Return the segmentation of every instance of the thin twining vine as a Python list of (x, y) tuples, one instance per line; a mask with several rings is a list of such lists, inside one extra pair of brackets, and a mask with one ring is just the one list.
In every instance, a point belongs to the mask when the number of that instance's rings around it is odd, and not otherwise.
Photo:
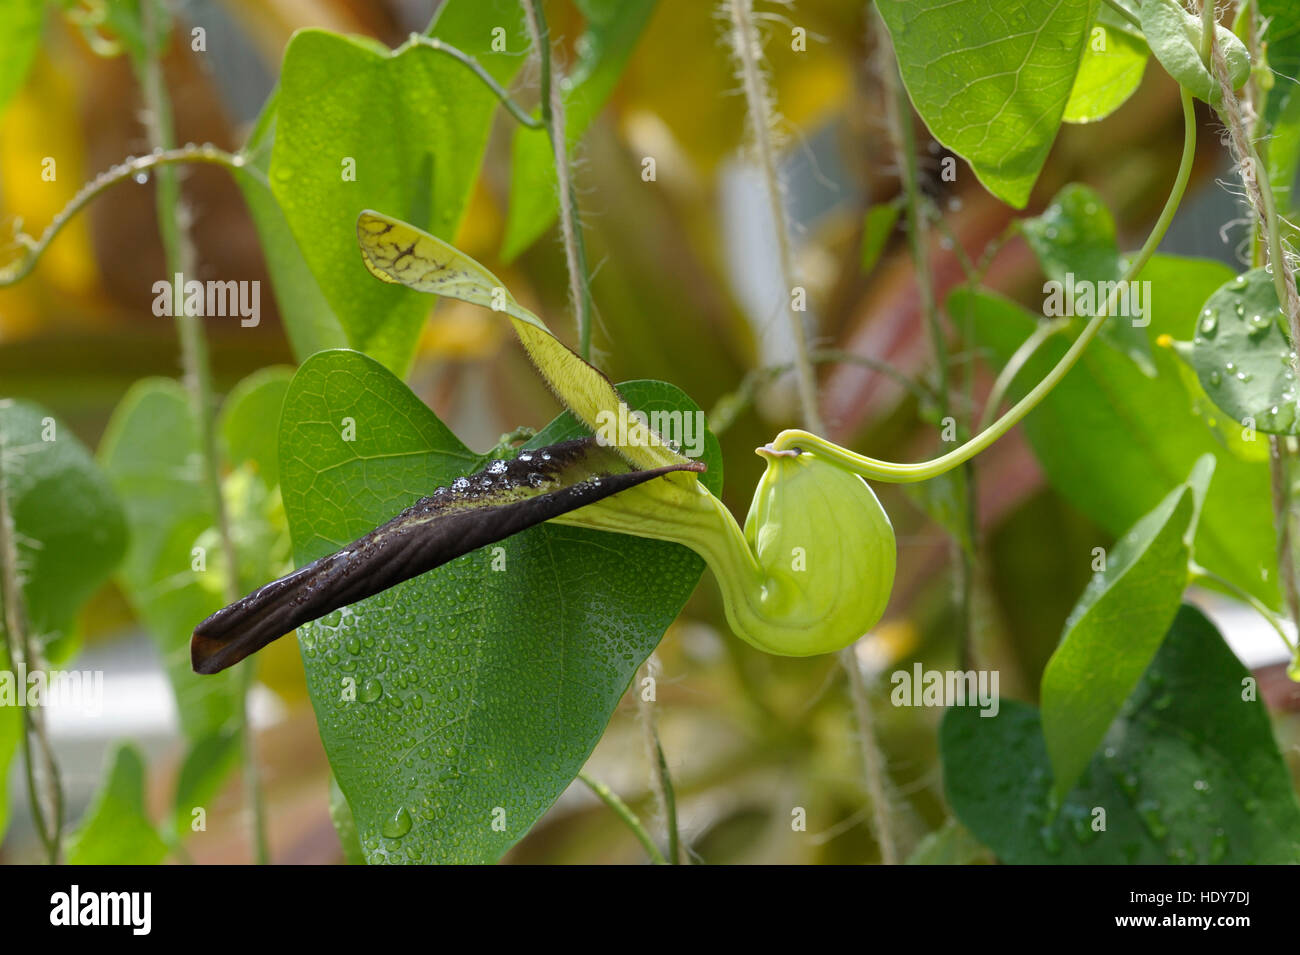
[[(62, 835), (65, 819), (65, 808), (60, 775), (48, 735), (44, 707), (22, 707), (22, 739), (24, 774), (34, 827), (45, 850), (48, 863), (55, 866), (62, 861)], [(4, 612), (0, 625), (6, 637), (5, 646), (11, 667), (24, 666), (34, 672), (42, 667), (41, 655), (28, 625), (20, 578), (15, 530), (10, 510), (5, 472), (5, 455), (20, 451), (8, 447), (5, 433), (0, 430), (0, 599)]]
[[(20, 250), (21, 255), (0, 268), (0, 288), (15, 284), (31, 273), (50, 244), (70, 221), (88, 204), (109, 188), (128, 179), (141, 181), (154, 170), (167, 166), (194, 163), (217, 165), (249, 177), (269, 190), (271, 184), (250, 155), (242, 151), (234, 153), (221, 149), (210, 143), (200, 144), (189, 143), (182, 147), (155, 147), (152, 153), (137, 157), (131, 156), (86, 182), (54, 217), (38, 237), (23, 232), (19, 222), (10, 244)], [(494, 95), (515, 121), (527, 128), (537, 130), (546, 129), (546, 121), (530, 115), (486, 70), (474, 57), (443, 41), (413, 32), (406, 42), (392, 51), (395, 55), (410, 47), (420, 46), (450, 57), (470, 70)], [(568, 174), (563, 171), (558, 174), (563, 178)]]
[(579, 772), (578, 777), (634, 834), (654, 864), (662, 865), (667, 864), (667, 860), (656, 845), (641, 821), (634, 812), (611, 788), (584, 772)]
[(270, 188), (266, 178), (245, 155), (224, 151), (209, 143), (197, 145), (191, 143), (181, 147), (167, 149), (159, 147), (149, 154), (138, 157), (130, 157), (106, 170), (87, 182), (51, 220), (38, 238), (17, 230), (10, 245), (21, 249), (21, 255), (0, 269), (0, 287), (14, 285), (31, 273), (50, 244), (81, 210), (110, 187), (129, 179), (138, 180), (157, 168), (188, 163), (214, 164), (252, 176)]
[(1184, 143), (1178, 171), (1168, 199), (1144, 245), (1129, 263), (1119, 283), (1060, 360), (1042, 380), (1001, 417), (961, 446), (948, 453), (925, 462), (903, 464), (883, 461), (858, 454), (806, 431), (792, 429), (781, 432), (770, 447), (777, 452), (798, 449), (812, 452), (864, 478), (890, 483), (915, 483), (933, 478), (971, 459), (1003, 436), (1039, 403), (1071, 369), (1108, 318), (1119, 290), (1134, 280), (1151, 258), (1173, 219), (1189, 181), (1196, 147), (1196, 129), (1192, 95), (1185, 87), (1180, 92), (1184, 122)]

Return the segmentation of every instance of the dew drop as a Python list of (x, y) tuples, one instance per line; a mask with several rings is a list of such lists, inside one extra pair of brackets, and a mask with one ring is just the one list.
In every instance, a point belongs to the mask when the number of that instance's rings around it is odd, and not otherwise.
[(1137, 805), (1137, 810), (1144, 825), (1153, 838), (1162, 839), (1167, 835), (1168, 829), (1160, 813), (1160, 804), (1154, 800), (1145, 800)]
[(400, 839), (411, 830), (412, 822), (411, 817), (406, 807), (399, 807), (393, 815), (385, 821), (381, 829), (382, 834), (387, 838)]
[(1206, 335), (1213, 335), (1217, 328), (1217, 313), (1212, 309), (1206, 308), (1202, 314), (1202, 319), (1200, 325), (1201, 332)]
[(365, 681), (360, 690), (359, 695), (360, 701), (366, 703), (372, 703), (380, 699), (383, 694), (383, 687), (379, 680), (371, 678)]

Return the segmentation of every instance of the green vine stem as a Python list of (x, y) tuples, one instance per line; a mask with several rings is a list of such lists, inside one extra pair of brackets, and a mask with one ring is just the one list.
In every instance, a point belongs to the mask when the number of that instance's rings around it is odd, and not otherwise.
[[(65, 811), (61, 779), (48, 734), (43, 707), (22, 707), (24, 773), (34, 826), (51, 865), (62, 862), (62, 835)], [(33, 671), (42, 667), (41, 655), (32, 638), (28, 627), (20, 579), (15, 533), (9, 505), (4, 458), (8, 451), (5, 433), (0, 432), (0, 596), (4, 609), (3, 626), (10, 665), (16, 667), (21, 663)]]
[(569, 278), (570, 296), (576, 312), (579, 353), (584, 360), (590, 360), (592, 302), (585, 244), (569, 155), (562, 88), (564, 82), (554, 82), (550, 33), (541, 0), (521, 0), (532, 44), (540, 60), (540, 88), (541, 124), (545, 127), (552, 147), (559, 197), (559, 213)]
[[(887, 462), (859, 455), (806, 431), (788, 430), (781, 432), (771, 444), (771, 449), (778, 452), (797, 448), (814, 453), (868, 479), (894, 483), (913, 483), (930, 479), (966, 462), (1001, 438), (1034, 408), (1070, 370), (1099, 331), (1111, 308), (1109, 300), (1089, 322), (1054, 368), (1023, 398), (994, 423), (957, 449), (929, 461), (911, 464)], [(1196, 127), (1192, 96), (1185, 88), (1180, 91), (1184, 120), (1184, 143), (1178, 171), (1168, 199), (1146, 242), (1128, 265), (1116, 291), (1135, 279), (1148, 262), (1168, 228), (1180, 203), (1190, 177), (1196, 146)]]
[[(239, 598), (238, 557), (222, 492), (214, 417), (215, 401), (206, 341), (200, 318), (186, 313), (181, 301), (181, 289), (176, 287), (173, 313), (181, 349), (184, 381), (198, 435), (204, 484), (212, 503), (225, 566), (224, 587), (228, 601)], [(141, 4), (142, 25), (147, 44), (145, 55), (135, 63), (144, 99), (144, 120), (152, 148), (165, 153), (175, 147), (172, 109), (163, 77), (159, 51), (155, 45), (158, 34), (153, 3)], [(162, 164), (156, 172), (157, 218), (168, 276), (196, 274), (196, 252), (181, 218), (181, 195), (174, 167)], [(245, 662), (241, 680), (243, 764), (246, 792), (253, 817), (255, 858), (258, 864), (269, 863), (269, 846), (249, 706), (255, 663)]]
[(1209, 70), (1213, 46), (1216, 41), (1215, 30), (1217, 23), (1214, 0), (1202, 0), (1201, 7), (1201, 26), (1200, 55), (1203, 62)]
[(406, 49), (416, 46), (425, 47), (451, 57), (472, 71), (476, 76), (497, 98), (517, 122), (530, 129), (539, 130), (545, 128), (545, 121), (531, 115), (519, 105), (501, 85), (486, 70), (474, 57), (439, 39), (416, 33), (412, 33), (406, 42), (393, 51), (394, 56)]
[(20, 255), (0, 269), (0, 288), (14, 285), (31, 273), (48, 247), (57, 236), (82, 209), (109, 188), (129, 179), (134, 179), (164, 167), (190, 163), (214, 164), (252, 176), (269, 186), (261, 171), (247, 162), (244, 156), (227, 152), (209, 144), (198, 145), (188, 144), (184, 147), (167, 149), (157, 148), (149, 155), (130, 158), (109, 168), (85, 184), (51, 221), (38, 238), (19, 232), (13, 240), (21, 251)]
[(1108, 5), (1131, 24), (1140, 28), (1140, 18), (1117, 0), (1104, 0)]
[(627, 804), (612, 790), (605, 784), (591, 777), (585, 771), (579, 773), (578, 777), (631, 830), (654, 864), (663, 865), (668, 863), (639, 819)]
[(980, 431), (986, 430), (993, 422), (1002, 401), (1019, 374), (1046, 341), (1067, 327), (1070, 322), (1066, 319), (1058, 319), (1040, 324), (1017, 349), (1008, 360), (999, 373), (988, 395), (978, 426)]
[[(873, 3), (873, 20), (878, 38), (875, 54), (879, 76), (885, 90), (885, 112), (901, 174), (909, 244), (921, 310), (925, 318), (938, 377), (939, 413), (941, 419), (957, 420), (951, 414), (950, 355), (935, 293), (929, 238), (929, 209), (922, 191), (911, 105), (884, 22)], [(972, 554), (956, 533), (948, 533), (950, 559), (954, 568), (954, 598), (960, 626), (959, 641), (963, 662), (970, 656), (974, 642), (973, 609), (974, 566)], [(969, 463), (956, 471), (961, 522), (972, 541), (977, 540), (978, 521), (976, 511), (973, 468)], [(973, 375), (965, 377), (969, 387), (973, 382)]]
[(1189, 575), (1192, 581), (1211, 584), (1226, 590), (1251, 607), (1272, 627), (1290, 652), (1294, 654), (1297, 648), (1287, 633), (1276, 615), (1260, 600), (1231, 581), (1207, 569), (1192, 561), (1189, 565)]

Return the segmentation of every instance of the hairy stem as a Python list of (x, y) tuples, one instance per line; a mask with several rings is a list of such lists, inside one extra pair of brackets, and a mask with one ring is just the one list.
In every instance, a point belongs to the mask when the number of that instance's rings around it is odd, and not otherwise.
[(584, 772), (580, 772), (578, 776), (607, 807), (611, 809), (632, 832), (643, 847), (654, 864), (665, 865), (667, 861), (639, 819), (626, 803), (604, 783), (594, 779)]
[[(771, 96), (761, 61), (761, 43), (755, 24), (751, 0), (729, 0), (733, 50), (740, 70), (751, 134), (764, 179), (777, 243), (782, 282), (789, 297), (796, 286), (793, 257), (782, 186), (778, 172), (775, 149), (772, 139), (773, 114)], [(810, 356), (805, 323), (786, 301), (795, 348), (795, 368), (803, 421), (806, 427), (819, 432), (824, 431), (817, 396), (817, 383)]]
[(658, 681), (655, 675), (655, 658), (652, 654), (643, 667), (637, 689), (638, 713), (641, 723), (646, 754), (651, 767), (651, 787), (655, 795), (659, 812), (664, 820), (667, 848), (666, 857), (669, 863), (675, 865), (680, 863), (680, 843), (675, 792), (659, 737), (654, 702), (646, 699), (641, 684), (645, 678)]
[[(238, 560), (222, 491), (214, 416), (215, 404), (207, 344), (199, 317), (188, 314), (182, 300), (182, 283), (175, 283), (173, 309), (181, 351), (184, 382), (199, 440), (203, 484), (213, 507), (225, 568), (223, 586), (227, 600), (232, 602), (239, 597)], [(136, 67), (145, 105), (144, 119), (151, 147), (164, 153), (176, 147), (172, 111), (163, 75), (159, 52), (152, 44), (158, 33), (154, 20), (155, 8), (150, 2), (141, 5), (143, 27), (149, 46)], [(196, 275), (197, 255), (185, 224), (177, 173), (171, 165), (160, 165), (155, 174), (157, 217), (168, 277)], [(261, 865), (269, 861), (265, 817), (249, 710), (249, 691), (254, 663), (248, 661), (242, 683), (242, 735), (245, 787), (253, 818), (255, 860)]]
[(857, 739), (865, 771), (864, 775), (873, 818), (872, 830), (880, 851), (882, 864), (895, 866), (899, 861), (899, 851), (894, 832), (895, 828), (888, 774), (883, 753), (879, 744), (866, 686), (854, 645), (839, 651), (840, 662), (847, 675), (855, 718), (858, 728)]
[(540, 91), (542, 123), (546, 130), (552, 147), (559, 197), (559, 214), (568, 271), (570, 296), (576, 313), (580, 355), (585, 361), (590, 359), (592, 301), (585, 245), (569, 156), (562, 87), (553, 77), (550, 35), (541, 0), (521, 0), (532, 44), (540, 60)]
[(209, 144), (198, 146), (192, 145), (164, 150), (156, 150), (150, 155), (132, 158), (111, 167), (83, 186), (47, 226), (38, 239), (22, 233), (14, 240), (22, 251), (21, 256), (0, 269), (0, 288), (15, 284), (23, 279), (33, 270), (52, 241), (84, 207), (112, 186), (163, 167), (192, 163), (217, 164), (231, 170), (242, 169), (245, 174), (253, 176), (269, 187), (261, 171), (247, 163), (242, 155), (228, 153)]
[[(1255, 231), (1263, 224), (1263, 245), (1267, 251), (1267, 266), (1271, 273), (1277, 298), (1287, 320), (1293, 374), (1300, 380), (1300, 298), (1283, 249), (1280, 221), (1268, 171), (1261, 159), (1251, 132), (1250, 103), (1243, 103), (1233, 90), (1228, 69), (1214, 31), (1209, 31), (1207, 66), (1217, 79), (1222, 99), (1219, 113), (1228, 131), (1228, 142), (1252, 210)], [(1270, 441), (1270, 471), (1273, 488), (1274, 519), (1281, 588), (1292, 624), (1300, 624), (1300, 589), (1294, 552), (1294, 516), (1291, 509), (1290, 472), (1294, 460), (1284, 439)], [(1213, 7), (1212, 0), (1204, 0), (1204, 9)], [(1252, 56), (1258, 56), (1260, 51), (1251, 49)]]

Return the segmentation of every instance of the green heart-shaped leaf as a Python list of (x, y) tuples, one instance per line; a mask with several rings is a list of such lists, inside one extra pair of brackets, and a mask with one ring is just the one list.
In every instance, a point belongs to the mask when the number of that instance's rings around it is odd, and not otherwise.
[(1124, 104), (1140, 85), (1150, 53), (1148, 46), (1138, 31), (1104, 2), (1099, 9), (1086, 45), (1063, 118), (1068, 123), (1090, 123), (1105, 118)]
[[(369, 861), (482, 862), (495, 860), (528, 830), (580, 770), (637, 667), (654, 647), (695, 586), (704, 565), (700, 558), (682, 546), (547, 523), (467, 555), (300, 629), (299, 637), (321, 736)], [(371, 359), (352, 351), (319, 353), (301, 367), (286, 397), (281, 425), (281, 480), (297, 561), (305, 564), (357, 538), (431, 490), (482, 468), (489, 460), (468, 450), (404, 384)], [(621, 387), (631, 406), (642, 410), (697, 411), (680, 391), (661, 382), (632, 382)], [(541, 447), (584, 433), (567, 413), (535, 437), (528, 447)], [(702, 458), (710, 469), (699, 478), (714, 491), (721, 485), (720, 457), (711, 435)]]
[(1262, 433), (1300, 435), (1300, 404), (1297, 395), (1292, 346), (1283, 325), (1286, 319), (1279, 305), (1272, 275), (1263, 268), (1246, 272), (1212, 293), (1201, 312), (1190, 350), (1180, 345), (1180, 352), (1187, 357), (1203, 387), (1215, 405), (1236, 420)]
[[(118, 578), (122, 589), (160, 651), (176, 698), (182, 728), (189, 745), (177, 782), (170, 824), (177, 833), (188, 832), (192, 810), (210, 801), (238, 760), (244, 695), (240, 676), (234, 672), (204, 678), (191, 671), (188, 640), (195, 621), (208, 616), (225, 602), (224, 563), (213, 504), (200, 477), (200, 441), (187, 394), (181, 385), (169, 379), (146, 379), (135, 384), (115, 410), (101, 443), (100, 460), (124, 505), (131, 534), (126, 559)], [(240, 582), (248, 588), (282, 572), (289, 558), (287, 533), (279, 500), (274, 432), (266, 423), (277, 420), (290, 373), (285, 368), (266, 368), (237, 384), (224, 403), (218, 424), (227, 463), (235, 468), (222, 483), (229, 525), (239, 560)]]
[(1095, 575), (1067, 621), (1063, 637), (1044, 670), (1041, 691), (1042, 726), (1054, 770), (1056, 795), (1064, 795), (1076, 782), (1112, 722), (1151, 661), (1177, 611), (1189, 577), (1190, 543), (1195, 534), (1195, 523), (1214, 469), (1215, 459), (1208, 455), (1199, 459), (1187, 483), (1175, 487), (1153, 510), (1137, 522), (1105, 558), (1105, 568)]
[[(201, 484), (199, 436), (184, 388), (171, 379), (149, 378), (135, 383), (115, 410), (101, 443), (100, 459), (125, 507), (132, 538), (118, 579), (127, 598), (158, 646), (176, 697), (183, 731), (192, 743), (226, 730), (239, 721), (242, 695), (237, 674), (231, 673), (204, 679), (190, 671), (187, 640), (194, 622), (212, 613), (224, 603), (220, 580), (194, 569), (200, 538), (215, 525), (215, 507)], [(205, 563), (215, 564), (217, 547), (203, 552)]]
[(100, 865), (156, 865), (166, 856), (167, 847), (148, 817), (145, 802), (145, 761), (138, 749), (130, 744), (119, 746), (109, 759), (104, 783), (77, 829), (69, 838), (67, 860), (69, 864)]
[(1300, 863), (1300, 810), (1287, 767), (1278, 751), (1266, 709), (1256, 697), (1254, 681), (1213, 626), (1195, 607), (1182, 607), (1159, 652), (1080, 781), (1061, 804), (1052, 799), (1052, 775), (1036, 708), (1004, 700), (996, 717), (984, 717), (976, 707), (955, 707), (946, 714), (940, 736), (946, 795), (957, 817), (1006, 864)]
[(122, 505), (108, 480), (73, 432), (38, 405), (17, 400), (0, 403), (0, 453), (5, 453), (5, 492), (13, 525), (28, 627), (33, 635), (47, 645), (46, 654), (62, 657), (71, 646), (70, 638), (77, 611), (120, 562), (126, 549), (127, 530)]
[(989, 191), (1012, 206), (1023, 208), (1057, 134), (1098, 4), (1097, 0), (1060, 0), (1053, 4), (996, 4), (983, 0), (878, 0), (877, 6), (891, 36), (905, 85), (917, 110), (937, 140), (966, 159)]
[[(391, 210), (445, 238), (453, 238), (475, 182), (498, 100), (469, 69), (449, 56), (421, 44), (392, 51), (372, 40), (342, 36), (319, 30), (298, 31), (286, 49), (282, 66), (270, 174), (271, 189), (308, 265), (352, 346), (367, 352), (400, 375), (408, 368), (430, 301), (401, 289), (383, 286), (369, 278), (356, 256), (353, 224), (360, 209), (370, 207)], [(507, 83), (523, 63), (522, 12), (516, 0), (452, 0), (441, 8), (433, 34), (477, 59), (498, 82)], [(493, 30), (502, 28), (513, 50), (493, 51)]]

